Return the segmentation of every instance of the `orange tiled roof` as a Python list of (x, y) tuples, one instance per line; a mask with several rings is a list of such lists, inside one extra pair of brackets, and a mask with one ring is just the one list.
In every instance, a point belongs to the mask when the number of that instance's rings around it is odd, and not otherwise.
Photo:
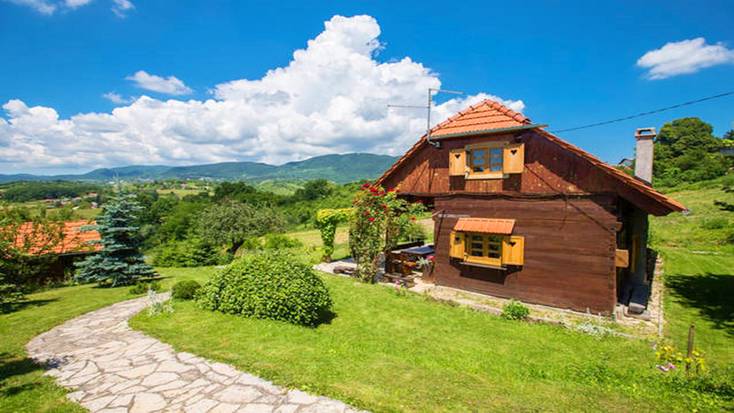
[(454, 231), (483, 233), (508, 235), (512, 234), (515, 223), (515, 219), (501, 219), (479, 218), (459, 218), (454, 227)]
[[(531, 121), (523, 115), (512, 110), (497, 102), (487, 99), (460, 112), (431, 129), (431, 138), (438, 138), (456, 135), (465, 135), (489, 133), (493, 130), (524, 126), (531, 126)], [(634, 177), (624, 173), (605, 163), (589, 153), (540, 128), (533, 129), (547, 139), (574, 153), (597, 167), (603, 172), (631, 188), (652, 199), (670, 212), (682, 211), (686, 210), (685, 206), (661, 193)], [(425, 134), (375, 182), (380, 185), (419, 150), (428, 144), (427, 138)]]
[(474, 105), (442, 122), (431, 130), (431, 137), (437, 138), (452, 135), (476, 133), (480, 133), (486, 131), (524, 126), (530, 124), (530, 120), (520, 113), (514, 111), (497, 102), (489, 100), (485, 100), (475, 105)]
[[(79, 252), (83, 252), (100, 251), (102, 248), (101, 244), (93, 242), (101, 239), (99, 232), (95, 230), (89, 231), (82, 231), (82, 227), (90, 225), (96, 225), (95, 221), (69, 221), (63, 223), (61, 240), (56, 244), (48, 235), (34, 231), (34, 223), (27, 222), (19, 226), (14, 243), (16, 247), (21, 247), (29, 244), (28, 253), (33, 255), (42, 254), (65, 254)], [(35, 239), (29, 239), (29, 237), (35, 237)]]

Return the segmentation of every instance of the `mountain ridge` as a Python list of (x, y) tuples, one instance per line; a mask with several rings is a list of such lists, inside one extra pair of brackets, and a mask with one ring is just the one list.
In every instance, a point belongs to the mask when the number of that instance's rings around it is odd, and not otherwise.
[(394, 163), (397, 157), (365, 153), (351, 153), (324, 155), (278, 165), (250, 161), (228, 162), (182, 166), (150, 165), (133, 165), (109, 168), (99, 168), (85, 173), (52, 175), (16, 174), (0, 174), (0, 183), (20, 181), (108, 181), (116, 179), (127, 180), (178, 179), (248, 180), (254, 181), (271, 180), (295, 180), (326, 179), (339, 183), (344, 183), (377, 177)]

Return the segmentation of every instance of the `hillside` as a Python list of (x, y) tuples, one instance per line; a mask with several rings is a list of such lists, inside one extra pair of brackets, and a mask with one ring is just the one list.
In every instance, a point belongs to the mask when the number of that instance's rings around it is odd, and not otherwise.
[(235, 180), (245, 179), (253, 181), (274, 180), (303, 180), (324, 178), (339, 183), (343, 183), (376, 178), (395, 161), (396, 157), (363, 153), (341, 154), (319, 156), (301, 161), (291, 162), (278, 166), (255, 162), (231, 162), (186, 166), (141, 165), (98, 169), (82, 174), (50, 175), (34, 175), (28, 174), (0, 175), (0, 183), (23, 181), (69, 180), (80, 181), (107, 181), (115, 179), (130, 180), (157, 179), (194, 179)]

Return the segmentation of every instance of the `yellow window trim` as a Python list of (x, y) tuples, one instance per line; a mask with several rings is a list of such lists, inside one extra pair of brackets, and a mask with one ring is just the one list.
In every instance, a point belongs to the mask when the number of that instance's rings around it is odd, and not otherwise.
[[(502, 248), (504, 236), (498, 234), (494, 234), (472, 233), (465, 233), (464, 241), (465, 245), (464, 261), (496, 266), (502, 266)], [(482, 237), (482, 256), (480, 257), (471, 255), (473, 237)], [(498, 251), (499, 257), (494, 258), (492, 257), (488, 257), (490, 244), (489, 237), (495, 237), (499, 239), (495, 242), (498, 244)]]
[[(509, 265), (524, 265), (524, 237), (515, 235), (490, 234), (467, 232), (458, 232), (452, 231), (451, 236), (449, 256), (460, 260), (466, 263), (471, 263), (493, 267), (504, 268)], [(482, 237), (482, 256), (471, 256), (473, 235)], [(496, 237), (495, 245), (499, 248), (494, 249), (499, 256), (495, 258), (489, 256), (489, 248), (490, 244), (489, 237)]]

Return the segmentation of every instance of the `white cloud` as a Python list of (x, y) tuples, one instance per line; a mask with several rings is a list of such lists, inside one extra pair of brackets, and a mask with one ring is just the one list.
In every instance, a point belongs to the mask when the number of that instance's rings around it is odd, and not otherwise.
[[(61, 120), (54, 109), (40, 106), (29, 107), (19, 100), (12, 100), (4, 105), (8, 121), (0, 117), (0, 162), (16, 171), (41, 171), (45, 168), (89, 169), (97, 167), (130, 164), (186, 164), (240, 160), (280, 163), (324, 154), (360, 151), (398, 155), (415, 142), (425, 129), (425, 110), (387, 110), (387, 104), (422, 104), (428, 89), (442, 86), (437, 74), (409, 57), (394, 61), (380, 62), (374, 56), (381, 46), (378, 40), (381, 28), (371, 16), (335, 17), (326, 22), (324, 31), (308, 42), (306, 48), (295, 51), (287, 66), (272, 69), (259, 79), (240, 79), (218, 84), (212, 90), (212, 98), (205, 100), (161, 100), (143, 96), (108, 113), (88, 113)], [(444, 102), (434, 107), (432, 119), (437, 123), (457, 111), (484, 98), (492, 98), (502, 101), (514, 110), (523, 111), (523, 101), (505, 101), (495, 96), (481, 93)]]
[(184, 95), (192, 93), (192, 90), (179, 79), (174, 76), (170, 76), (166, 78), (159, 76), (150, 74), (142, 70), (141, 70), (125, 78), (134, 82), (137, 87), (147, 90), (170, 95)]
[(117, 105), (128, 104), (135, 100), (133, 99), (135, 98), (126, 98), (119, 94), (115, 92), (107, 92), (102, 95), (104, 98)]
[(64, 5), (69, 8), (73, 9), (84, 6), (92, 2), (92, 0), (64, 0)]
[[(23, 6), (29, 7), (44, 15), (51, 15), (60, 10), (73, 10), (88, 5), (95, 0), (3, 0), (5, 1)], [(112, 5), (111, 10), (115, 15), (122, 18), (126, 17), (127, 13), (135, 8), (134, 4), (129, 0), (111, 0)]]
[(57, 7), (53, 2), (45, 0), (5, 0), (18, 5), (29, 7), (42, 14), (47, 15), (51, 15), (56, 11)]
[(127, 13), (135, 8), (132, 2), (128, 0), (113, 0), (113, 6), (111, 9), (118, 17), (122, 18), (126, 17)]
[(647, 76), (651, 79), (662, 79), (678, 75), (694, 73), (704, 68), (727, 63), (734, 63), (734, 50), (728, 48), (720, 42), (713, 45), (707, 44), (704, 38), (699, 38), (667, 43), (663, 47), (648, 52), (638, 59), (637, 66), (648, 69)]

